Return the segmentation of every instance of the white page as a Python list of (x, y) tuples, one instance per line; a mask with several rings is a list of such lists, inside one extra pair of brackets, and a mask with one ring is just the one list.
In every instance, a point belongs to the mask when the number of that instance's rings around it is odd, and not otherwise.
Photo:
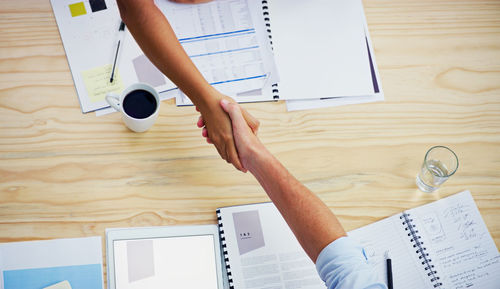
[(140, 239), (128, 240), (114, 240), (115, 283), (116, 289), (142, 289), (179, 288), (192, 289), (196, 288), (217, 289), (218, 285), (213, 235), (190, 236)]
[(385, 256), (387, 250), (391, 255), (392, 260), (393, 282), (394, 288), (417, 289), (428, 288), (430, 283), (428, 281), (422, 267), (416, 259), (412, 245), (409, 241), (399, 218), (400, 214), (398, 214), (358, 229), (348, 232), (349, 236), (357, 240), (364, 248), (370, 263), (373, 264), (380, 279), (387, 283), (387, 268)]
[(298, 288), (307, 289), (324, 289), (324, 283), (318, 275), (314, 264), (306, 254), (275, 206), (271, 203), (229, 207), (220, 209), (227, 249), (229, 253), (229, 260), (234, 288), (261, 288), (265, 285), (270, 288), (281, 288), (280, 284), (288, 288), (294, 288), (300, 284)]
[(493, 241), (469, 191), (465, 191), (444, 199), (407, 211), (425, 243), (423, 245), (430, 257), (444, 288), (458, 289), (462, 288), (481, 289), (498, 289), (500, 285), (500, 255)]
[(370, 73), (363, 28), (362, 7), (360, 1), (326, 0), (273, 0), (268, 1), (274, 52), (280, 75), (280, 99), (302, 99), (328, 97), (370, 95), (374, 93)]
[(362, 9), (363, 20), (365, 33), (365, 38), (367, 43), (369, 56), (372, 81), (374, 88), (374, 94), (363, 96), (340, 97), (319, 99), (299, 100), (287, 100), (287, 111), (294, 111), (330, 107), (334, 107), (353, 104), (369, 103), (383, 101), (385, 99), (377, 64), (376, 61), (372, 43), (368, 27), (364, 13), (364, 9)]
[(2, 289), (4, 288), (4, 282), (3, 278), (5, 271), (9, 271), (40, 268), (86, 265), (97, 264), (101, 265), (101, 274), (100, 278), (102, 279), (102, 246), (100, 237), (91, 237), (87, 238), (60, 239), (41, 241), (20, 242), (6, 243), (0, 244), (0, 278)]
[(93, 14), (88, 3), (84, 2), (87, 13), (83, 15), (72, 17), (70, 11), (68, 4), (73, 4), (62, 1), (51, 0), (52, 6), (71, 71), (73, 79), (83, 112), (91, 111), (108, 105), (103, 101), (94, 103), (90, 100), (82, 77), (81, 72), (96, 67), (112, 63), (118, 38), (119, 16), (118, 9), (115, 3), (108, 3), (108, 8), (102, 11)]

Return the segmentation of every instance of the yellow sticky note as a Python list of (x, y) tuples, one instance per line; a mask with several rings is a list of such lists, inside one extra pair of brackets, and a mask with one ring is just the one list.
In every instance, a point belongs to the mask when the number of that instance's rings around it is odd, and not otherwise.
[(112, 67), (111, 63), (110, 65), (106, 65), (88, 70), (82, 72), (82, 76), (88, 93), (89, 98), (92, 103), (98, 102), (104, 100), (107, 93), (114, 92), (119, 94), (124, 90), (123, 85), (118, 69), (115, 69), (114, 78), (112, 83), (110, 83), (110, 78)]
[(58, 283), (48, 287), (44, 288), (45, 289), (72, 289), (68, 281), (64, 281), (59, 283)]
[(77, 2), (79, 3), (70, 4), (69, 7), (72, 17), (81, 16), (79, 15), (84, 15), (87, 13), (83, 2)]

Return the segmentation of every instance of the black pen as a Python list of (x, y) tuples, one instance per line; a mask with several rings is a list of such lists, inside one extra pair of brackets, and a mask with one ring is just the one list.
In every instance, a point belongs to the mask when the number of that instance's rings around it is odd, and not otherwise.
[(119, 27), (119, 34), (120, 34), (116, 50), (114, 61), (113, 65), (110, 79), (110, 83), (114, 82), (113, 81), (116, 64), (120, 47), (121, 43), (123, 40), (123, 36), (125, 29), (125, 24), (122, 20)]
[(388, 289), (393, 289), (393, 284), (392, 267), (392, 262), (391, 257), (388, 250), (387, 252), (386, 250), (385, 255), (387, 267), (387, 281)]

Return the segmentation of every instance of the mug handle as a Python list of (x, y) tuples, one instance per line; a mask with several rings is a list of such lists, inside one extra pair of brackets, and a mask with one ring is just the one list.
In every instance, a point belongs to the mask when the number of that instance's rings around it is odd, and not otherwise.
[(115, 109), (116, 111), (120, 112), (121, 110), (119, 104), (120, 102), (119, 95), (118, 95), (115, 93), (108, 93), (105, 98), (109, 105)]

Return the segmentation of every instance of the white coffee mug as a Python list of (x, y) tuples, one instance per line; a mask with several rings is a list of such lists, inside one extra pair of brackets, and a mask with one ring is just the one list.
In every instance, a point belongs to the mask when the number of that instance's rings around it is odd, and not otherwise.
[[(129, 129), (135, 132), (143, 132), (149, 129), (153, 125), (157, 118), (159, 113), (160, 101), (159, 95), (155, 89), (149, 85), (144, 83), (137, 83), (130, 86), (124, 90), (120, 96), (114, 93), (107, 94), (106, 99), (110, 106), (122, 114), (122, 118), (126, 125)], [(156, 108), (154, 112), (146, 118), (136, 118), (127, 114), (123, 106), (124, 101), (128, 95), (132, 92), (138, 90), (144, 90), (150, 93), (155, 98), (156, 102)]]

